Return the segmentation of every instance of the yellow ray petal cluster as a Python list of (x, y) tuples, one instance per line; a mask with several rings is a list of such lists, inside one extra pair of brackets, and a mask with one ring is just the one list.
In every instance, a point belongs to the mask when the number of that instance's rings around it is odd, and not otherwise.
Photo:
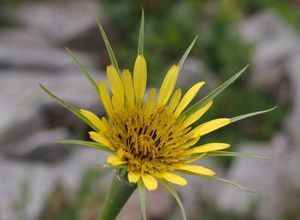
[(192, 114), (187, 116), (182, 114), (196, 96), (200, 89), (206, 83), (202, 82), (197, 83), (193, 86), (182, 96), (181, 89), (175, 89), (176, 83), (180, 70), (177, 65), (174, 65), (168, 70), (159, 90), (155, 88), (151, 88), (148, 93), (147, 98), (144, 97), (147, 81), (147, 67), (144, 55), (138, 55), (136, 59), (132, 76), (128, 69), (123, 70), (121, 76), (113, 65), (107, 66), (107, 75), (111, 93), (110, 94), (103, 80), (99, 82), (99, 95), (107, 114), (107, 118), (100, 119), (93, 113), (87, 110), (79, 110), (98, 130), (89, 132), (91, 139), (111, 149), (115, 153), (107, 158), (107, 162), (111, 167), (116, 168), (127, 167), (128, 181), (132, 183), (142, 182), (148, 190), (155, 190), (159, 180), (167, 181), (171, 183), (183, 186), (187, 184), (187, 180), (175, 172), (179, 172), (205, 176), (211, 176), (215, 175), (214, 171), (204, 167), (190, 164), (192, 161), (199, 159), (197, 155), (201, 155), (213, 151), (221, 150), (230, 146), (224, 143), (214, 143), (206, 144), (194, 147), (201, 137), (230, 123), (231, 119), (225, 118), (215, 119), (192, 128), (191, 125), (206, 113), (213, 103), (212, 100)]

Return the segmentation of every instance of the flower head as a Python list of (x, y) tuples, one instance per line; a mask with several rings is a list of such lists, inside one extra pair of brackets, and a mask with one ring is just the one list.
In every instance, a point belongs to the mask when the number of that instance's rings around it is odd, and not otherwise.
[[(151, 190), (156, 190), (159, 180), (170, 191), (179, 204), (185, 220), (186, 219), (182, 205), (178, 196), (169, 183), (185, 186), (188, 181), (180, 174), (189, 174), (216, 179), (228, 183), (232, 182), (215, 176), (215, 171), (192, 163), (206, 156), (239, 156), (260, 158), (254, 155), (223, 151), (231, 145), (224, 143), (203, 143), (199, 144), (201, 137), (222, 127), (245, 118), (271, 111), (272, 109), (250, 113), (231, 118), (218, 118), (196, 126), (193, 125), (213, 106), (213, 99), (223, 91), (243, 73), (246, 67), (201, 99), (191, 104), (191, 103), (205, 82), (199, 81), (184, 93), (180, 88), (176, 89), (176, 82), (184, 62), (195, 42), (196, 37), (184, 54), (179, 63), (171, 66), (167, 72), (160, 88), (151, 88), (146, 93), (147, 81), (147, 63), (143, 53), (144, 25), (144, 17), (142, 16), (139, 40), (138, 53), (133, 70), (133, 75), (127, 68), (121, 72), (107, 37), (100, 23), (99, 27), (105, 42), (112, 64), (107, 67), (107, 76), (110, 92), (103, 79), (97, 84), (71, 51), (67, 50), (75, 62), (90, 81), (100, 98), (107, 114), (107, 117), (100, 118), (92, 112), (82, 109), (78, 109), (65, 102), (41, 85), (45, 92), (89, 125), (94, 130), (89, 132), (89, 136), (94, 142), (71, 140), (62, 141), (65, 143), (78, 144), (95, 148), (112, 153), (107, 158), (107, 164), (114, 168), (126, 170), (127, 180), (131, 183), (137, 183), (143, 196), (144, 188)], [(239, 187), (241, 185), (233, 184)]]
[(146, 61), (143, 55), (137, 55), (132, 76), (128, 69), (124, 69), (121, 76), (113, 65), (107, 66), (107, 75), (112, 94), (110, 95), (103, 80), (99, 82), (99, 93), (104, 107), (107, 113), (107, 118), (99, 118), (91, 112), (86, 110), (81, 110), (81, 113), (99, 130), (88, 132), (91, 139), (109, 149), (114, 154), (107, 158), (107, 163), (114, 168), (127, 168), (129, 182), (136, 183), (141, 179), (148, 190), (155, 190), (157, 186), (157, 180), (165, 180), (172, 183), (180, 185), (186, 185), (187, 181), (181, 176), (176, 173), (181, 172), (186, 172), (199, 175), (208, 176), (213, 176), (215, 172), (202, 166), (191, 165), (192, 162), (200, 158), (209, 152), (228, 148), (230, 144), (222, 143), (208, 143), (201, 145), (196, 145), (201, 136), (213, 131), (230, 123), (232, 121), (228, 118), (221, 118), (210, 121), (193, 128), (193, 124), (212, 106), (213, 101), (210, 101), (194, 113), (188, 116), (183, 113), (200, 89), (204, 84), (204, 82), (198, 82), (193, 86), (183, 95), (181, 89), (174, 90), (180, 69), (177, 65), (173, 65), (168, 71), (161, 85), (160, 89), (151, 88), (146, 99), (145, 94), (147, 75), (147, 66)]

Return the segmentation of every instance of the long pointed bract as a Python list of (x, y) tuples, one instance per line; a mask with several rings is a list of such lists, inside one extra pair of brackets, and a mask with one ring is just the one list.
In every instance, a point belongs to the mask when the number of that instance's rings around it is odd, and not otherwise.
[(247, 65), (240, 71), (222, 84), (214, 90), (199, 101), (197, 102), (188, 109), (183, 112), (182, 115), (186, 115), (188, 116), (195, 112), (202, 107), (212, 100), (218, 95), (222, 92), (231, 84), (240, 77), (241, 74), (246, 70), (249, 65)]
[(143, 219), (143, 220), (147, 220), (146, 213), (146, 202), (145, 195), (146, 193), (144, 184), (141, 179), (138, 182), (139, 198), (140, 206)]
[(113, 152), (112, 150), (107, 147), (105, 147), (105, 146), (95, 142), (84, 141), (78, 140), (62, 140), (57, 142), (61, 144), (66, 144), (77, 145), (84, 146), (96, 149), (98, 149), (108, 152)]
[(241, 185), (234, 182), (230, 181), (229, 180), (214, 176), (213, 177), (209, 177), (211, 178), (221, 182), (227, 183), (232, 185), (238, 188), (248, 192), (255, 193), (256, 193), (256, 191), (247, 187)]
[(267, 113), (277, 108), (276, 105), (275, 107), (265, 110), (254, 112), (245, 114), (231, 118), (231, 123), (241, 120), (251, 117), (262, 114)]
[(112, 48), (105, 32), (102, 25), (98, 19), (97, 22), (97, 23), (103, 39), (106, 46), (107, 51), (109, 55), (111, 63), (117, 70), (120, 75), (120, 70), (116, 59)]
[(205, 155), (207, 156), (220, 157), (228, 157), (226, 156), (235, 157), (251, 158), (258, 159), (271, 159), (271, 157), (269, 156), (264, 156), (252, 154), (247, 153), (243, 153), (227, 151), (217, 151), (213, 152), (209, 152)]
[(194, 45), (198, 37), (198, 35), (197, 35), (192, 42), (183, 55), (178, 65), (179, 67), (179, 69), (181, 69), (185, 61)]
[(84, 73), (87, 78), (90, 82), (93, 87), (98, 94), (99, 92), (99, 90), (96, 82), (91, 76), (87, 70), (84, 66), (84, 65), (80, 63), (80, 62), (77, 58), (72, 52), (72, 51), (67, 48), (65, 48), (70, 56), (71, 56), (76, 65), (80, 68), (81, 72)]
[(39, 84), (40, 86), (44, 91), (45, 92), (57, 102), (71, 112), (96, 131), (99, 131), (99, 129), (92, 123), (86, 118), (84, 117), (78, 109), (71, 105), (66, 102), (60, 98), (55, 95), (49, 90), (41, 84)]
[(161, 181), (162, 183), (169, 192), (170, 192), (177, 202), (181, 212), (183, 220), (187, 220), (187, 219), (184, 207), (179, 196), (175, 190), (167, 181), (163, 180)]
[(138, 55), (142, 55), (143, 54), (144, 44), (144, 11), (142, 7), (141, 11), (142, 9), (141, 21), (139, 34), (138, 47)]

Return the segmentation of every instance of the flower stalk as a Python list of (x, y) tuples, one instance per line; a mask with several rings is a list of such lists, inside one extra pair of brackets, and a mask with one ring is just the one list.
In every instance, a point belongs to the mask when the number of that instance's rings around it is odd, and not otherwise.
[(136, 184), (129, 184), (126, 180), (126, 169), (121, 169), (117, 175), (114, 175), (110, 189), (106, 197), (96, 220), (115, 220), (120, 211), (136, 188)]

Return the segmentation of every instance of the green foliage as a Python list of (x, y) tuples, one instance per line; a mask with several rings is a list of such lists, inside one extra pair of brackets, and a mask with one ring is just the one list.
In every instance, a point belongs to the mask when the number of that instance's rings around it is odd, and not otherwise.
[[(146, 58), (151, 56), (151, 59), (147, 59), (148, 65), (151, 67), (148, 81), (152, 84), (158, 84), (166, 70), (166, 63), (172, 62), (176, 59), (180, 58), (180, 54), (183, 54), (190, 42), (197, 34), (195, 28), (197, 25), (197, 9), (202, 4), (195, 1), (188, 1), (184, 2), (176, 1), (149, 1), (143, 1), (142, 5), (137, 1), (131, 1), (131, 2), (119, 0), (112, 1), (108, 0), (99, 1), (104, 8), (107, 16), (118, 37), (113, 44), (117, 46), (116, 54), (122, 64), (127, 67), (131, 67), (132, 63), (136, 56), (136, 49), (132, 46), (138, 43), (139, 29), (137, 25), (140, 19), (141, 9), (141, 5), (145, 10), (145, 16), (146, 20), (145, 25), (145, 44), (144, 49)], [(178, 12), (178, 7), (181, 10)]]

